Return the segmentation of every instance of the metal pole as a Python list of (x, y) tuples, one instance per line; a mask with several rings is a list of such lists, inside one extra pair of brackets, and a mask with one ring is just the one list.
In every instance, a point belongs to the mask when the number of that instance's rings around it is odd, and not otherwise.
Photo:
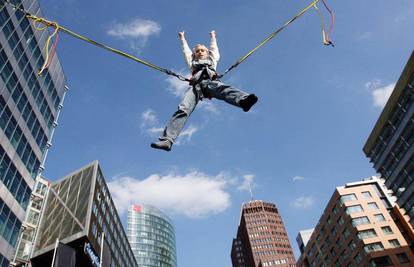
[(98, 266), (102, 267), (103, 255), (104, 238), (104, 234), (105, 235), (103, 231), (102, 233), (101, 244), (100, 259), (100, 265)]
[(57, 247), (59, 242), (59, 238), (57, 238), (56, 241), (54, 251), (52, 262), (51, 267), (55, 266), (54, 265), (55, 258), (56, 254)]

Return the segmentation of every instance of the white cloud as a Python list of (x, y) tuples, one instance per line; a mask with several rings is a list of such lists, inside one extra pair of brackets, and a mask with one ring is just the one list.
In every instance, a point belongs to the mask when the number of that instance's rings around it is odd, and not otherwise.
[(146, 45), (149, 37), (153, 35), (159, 35), (161, 30), (161, 26), (156, 22), (151, 20), (146, 20), (137, 18), (125, 23), (118, 23), (116, 22), (111, 25), (107, 31), (107, 34), (114, 37), (122, 39), (127, 39), (130, 47), (133, 50), (137, 53), (140, 53), (142, 48)]
[(141, 116), (142, 124), (141, 122), (141, 127), (152, 126), (158, 124), (158, 120), (157, 116), (153, 110), (152, 109), (148, 109), (142, 113)]
[(198, 171), (193, 171), (183, 175), (173, 173), (165, 175), (154, 174), (142, 180), (127, 176), (116, 178), (108, 183), (111, 193), (118, 211), (122, 215), (126, 211), (129, 206), (134, 203), (144, 203), (153, 205), (169, 213), (183, 215), (192, 218), (196, 218), (205, 217), (225, 211), (230, 205), (230, 195), (226, 190), (226, 188), (232, 178), (224, 173), (220, 173), (215, 176), (210, 176)]
[(163, 128), (159, 126), (159, 121), (156, 113), (151, 109), (148, 109), (141, 113), (141, 122), (140, 127), (142, 132), (147, 134), (152, 137), (155, 137), (159, 135), (163, 130)]
[(378, 88), (372, 92), (373, 100), (374, 98), (374, 106), (375, 106), (383, 108), (388, 100), (395, 86), (395, 84), (390, 84), (384, 87)]
[(194, 133), (195, 134), (199, 129), (200, 128), (194, 125), (189, 125), (186, 129), (181, 132), (175, 144), (178, 145), (182, 144), (182, 143), (190, 141)]
[(303, 196), (298, 198), (291, 204), (296, 208), (301, 209), (305, 209), (310, 207), (314, 204), (315, 200), (312, 196), (308, 196), (308, 197)]
[(238, 190), (243, 191), (249, 191), (255, 187), (255, 185), (254, 181), (255, 175), (251, 174), (248, 174), (243, 176), (243, 181), (241, 185), (239, 187), (238, 185)]
[(293, 182), (297, 181), (301, 181), (305, 179), (304, 177), (300, 176), (294, 176), (293, 178), (292, 176), (292, 180)]
[(382, 86), (382, 84), (380, 80), (376, 79), (375, 80), (365, 83), (365, 87), (372, 92), (371, 93), (371, 94), (373, 98), (373, 106), (383, 108), (388, 100), (395, 86), (395, 82), (385, 86)]
[(366, 41), (372, 38), (373, 33), (368, 31), (369, 32), (358, 32), (355, 36), (356, 40), (359, 41)]
[(161, 26), (157, 22), (150, 20), (146, 20), (137, 18), (125, 23), (113, 23), (106, 33), (112, 36), (124, 39), (124, 38), (141, 39), (146, 40), (149, 36), (154, 35), (158, 35), (161, 30)]
[(210, 100), (204, 100), (206, 101), (202, 101), (197, 105), (201, 106), (199, 107), (205, 110), (215, 114), (219, 114), (220, 112), (216, 105)]
[[(188, 82), (182, 81), (172, 76), (168, 76), (166, 79), (166, 80), (169, 85), (167, 88), (167, 90), (175, 96), (181, 98), (182, 98), (189, 87), (189, 86)], [(182, 72), (179, 72), (177, 73), (185, 77), (188, 77), (189, 75)]]

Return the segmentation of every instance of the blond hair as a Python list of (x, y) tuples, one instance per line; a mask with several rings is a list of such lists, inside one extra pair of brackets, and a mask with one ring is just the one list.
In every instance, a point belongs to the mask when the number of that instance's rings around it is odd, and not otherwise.
[(193, 54), (194, 54), (197, 47), (202, 47), (206, 49), (208, 51), (210, 50), (203, 44), (196, 44), (193, 48), (192, 50)]

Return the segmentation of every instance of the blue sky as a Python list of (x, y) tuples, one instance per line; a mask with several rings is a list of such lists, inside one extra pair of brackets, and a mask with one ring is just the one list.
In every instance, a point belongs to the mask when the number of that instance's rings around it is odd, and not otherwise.
[[(222, 80), (259, 96), (259, 102), (248, 114), (217, 100), (203, 102), (192, 115), (182, 137), (169, 153), (154, 150), (149, 147), (178, 105), (185, 85), (158, 72), (65, 35), (61, 33), (58, 51), (70, 87), (46, 164), (45, 177), (57, 179), (97, 159), (102, 167), (124, 222), (128, 204), (143, 202), (157, 206), (170, 215), (176, 226), (178, 266), (182, 267), (231, 266), (230, 253), (232, 238), (236, 235), (241, 204), (250, 198), (245, 181), (252, 182), (255, 198), (276, 203), (282, 216), (294, 250), (298, 251), (295, 238), (299, 230), (311, 228), (316, 224), (335, 187), (373, 175), (374, 170), (362, 152), (362, 148), (413, 48), (414, 36), (411, 32), (414, 21), (414, 2), (409, 0), (392, 1), (380, 0), (362, 0), (334, 1), (330, 3), (336, 15), (336, 24), (332, 35), (336, 48), (322, 46), (318, 15), (313, 9), (293, 24)], [(177, 35), (178, 31), (185, 30), (190, 45), (208, 42), (210, 30), (216, 30), (221, 56), (219, 67), (221, 72), (311, 1), (216, 1), (120, 1), (40, 0), (44, 15), (68, 28), (162, 66), (186, 74), (186, 69)]]

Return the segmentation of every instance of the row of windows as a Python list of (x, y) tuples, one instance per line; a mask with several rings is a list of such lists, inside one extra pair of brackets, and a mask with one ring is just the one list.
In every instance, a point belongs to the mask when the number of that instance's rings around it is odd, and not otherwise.
[(413, 95), (408, 85), (407, 85), (399, 99), (397, 103), (391, 112), (391, 116), (390, 117), (383, 128), (378, 138), (369, 154), (372, 162), (376, 162), (382, 154), (389, 143), (393, 135), (398, 128), (404, 116), (412, 102)]
[(290, 249), (291, 248), (289, 244), (285, 244), (281, 243), (274, 244), (270, 243), (271, 244), (265, 244), (256, 246), (252, 246), (252, 249), (255, 250), (268, 249), (277, 247), (275, 248), (286, 248)]
[(167, 219), (156, 216), (155, 215), (141, 212), (142, 213), (131, 213), (131, 215), (128, 220), (128, 224), (135, 225), (133, 224), (146, 223), (150, 223), (157, 227), (161, 229), (167, 229), (171, 232), (174, 232), (174, 229), (172, 225)]
[(402, 204), (402, 207), (407, 211), (409, 216), (411, 220), (410, 221), (413, 226), (414, 224), (413, 222), (414, 218), (414, 193), (410, 195), (410, 196), (405, 203)]
[[(358, 232), (358, 238), (360, 239), (364, 239), (368, 238), (377, 237), (377, 233), (376, 233), (375, 229), (367, 229)], [(382, 232), (386, 235), (394, 234), (391, 228), (392, 227), (386, 226), (382, 227), (381, 228)]]
[(27, 184), (1, 146), (0, 147), (0, 179), (24, 210), (26, 210), (30, 197), (31, 191), (30, 187)]
[(413, 145), (414, 141), (414, 114), (405, 127), (401, 134), (384, 161), (384, 163), (380, 169), (380, 170), (384, 177), (388, 178), (392, 176), (402, 158), (404, 157), (407, 150)]
[[(10, 74), (10, 79), (6, 83), (6, 87), (9, 91), (20, 112), (40, 149), (43, 150), (46, 148), (47, 138), (39, 122), (36, 117), (36, 115), (26, 95), (23, 91), (22, 87), (18, 81), (16, 75), (12, 72), (9, 74), (8, 72), (12, 70), (10, 63), (6, 62), (6, 66), (5, 69), (10, 69), (7, 71), (2, 71), (1, 76), (5, 82), (7, 78)], [(0, 65), (8, 59), (3, 49), (0, 53)]]
[(18, 124), (16, 120), (12, 115), (12, 113), (5, 103), (4, 99), (0, 95), (0, 127), (4, 132), (7, 137), (10, 141), (19, 156), (29, 172), (34, 179), (36, 175), (40, 165), (40, 163), (31, 147)]
[[(392, 186), (392, 190), (399, 196), (408, 188), (409, 188), (414, 180), (414, 154), (406, 163), (406, 164), (401, 170), (397, 176), (397, 178), (393, 184)], [(410, 209), (405, 209), (408, 210)]]
[(284, 264), (288, 263), (288, 259), (275, 259), (277, 260), (263, 262), (263, 266), (270, 266)]
[(173, 240), (175, 239), (175, 233), (168, 228), (163, 227), (165, 228), (158, 226), (160, 225), (155, 225), (152, 223), (143, 222), (137, 223), (136, 222), (132, 223), (128, 220), (128, 228), (127, 232), (132, 238), (132, 236), (136, 236), (138, 232), (140, 233), (144, 232), (149, 233), (160, 235), (170, 239)]
[[(149, 250), (138, 250), (140, 251), (135, 250), (134, 253), (135, 256), (138, 262), (141, 261), (138, 259), (143, 258), (148, 258), (153, 259), (159, 261), (158, 266), (171, 266), (171, 267), (176, 265), (176, 262), (174, 258), (168, 253), (163, 255)], [(165, 263), (168, 265), (163, 265), (160, 263)]]
[[(347, 206), (345, 209), (345, 211), (348, 215), (349, 214), (360, 212), (363, 212), (364, 210), (362, 206), (363, 205), (358, 204), (358, 205)], [(368, 210), (378, 210), (379, 208), (376, 202), (369, 202), (368, 204), (367, 202)]]
[(132, 243), (131, 246), (134, 253), (136, 256), (136, 252), (141, 251), (148, 251), (173, 258), (175, 260), (176, 255), (175, 254), (175, 250), (172, 250), (164, 246), (155, 245), (143, 244), (136, 244)]
[(269, 250), (267, 251), (258, 251), (254, 252), (255, 255), (259, 257), (262, 256), (278, 255), (281, 254), (292, 254), (292, 251), (288, 250)]
[[(352, 219), (351, 221), (353, 226), (355, 227), (359, 225), (364, 225), (369, 224), (371, 223), (368, 217), (366, 216), (360, 216), (362, 217), (357, 217)], [(381, 222), (385, 221), (385, 216), (384, 218), (383, 214), (375, 214), (374, 217), (376, 222)]]
[(4, 203), (2, 199), (0, 197), (0, 235), (13, 247), (15, 247), (17, 240), (19, 232), (21, 226), (21, 222), (5, 203)]
[[(342, 204), (347, 202), (350, 201), (356, 200), (358, 199), (355, 193), (350, 193), (352, 194), (347, 194), (343, 195), (340, 197), (340, 201)], [(371, 199), (372, 197), (371, 193), (368, 191), (363, 191), (365, 192), (361, 192), (362, 197), (365, 199)]]
[[(3, 31), (7, 38), (10, 37), (8, 40), (10, 46), (21, 70), (25, 78), (35, 100), (49, 128), (49, 129), (53, 126), (54, 118), (48, 104), (44, 94), (38, 81), (38, 78), (33, 69), (29, 61), (29, 59), (24, 52), (24, 49), (14, 28), (12, 21), (9, 19), (3, 28)], [(27, 47), (31, 48), (34, 56), (40, 66), (43, 64), (43, 58), (37, 44), (36, 40), (30, 27), (28, 27), (25, 35), (28, 43)], [(10, 63), (5, 62), (9, 64), (0, 65), (1, 69), (4, 65), (4, 71), (3, 78), (10, 91), (13, 89), (18, 80), (16, 76), (9, 75), (12, 71)], [(51, 92), (48, 88), (50, 94), (57, 97), (54, 101), (60, 101), (57, 96), (56, 90), (54, 88)], [(1, 19), (8, 16), (6, 9), (3, 9), (0, 13), (6, 14), (0, 16)], [(47, 72), (48, 81), (50, 82), (50, 76)], [(0, 20), (0, 25), (5, 22)], [(7, 79), (11, 79), (11, 81)]]

